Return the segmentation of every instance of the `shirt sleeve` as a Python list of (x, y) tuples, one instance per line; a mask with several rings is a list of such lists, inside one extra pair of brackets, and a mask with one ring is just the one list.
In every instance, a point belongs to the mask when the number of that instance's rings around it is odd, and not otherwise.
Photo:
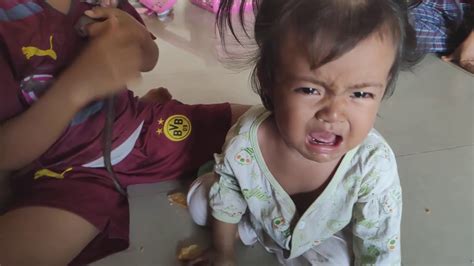
[(401, 265), (400, 237), (400, 231), (402, 208), (402, 203), (401, 190), (395, 157), (389, 146), (384, 146), (374, 151), (367, 162), (367, 171), (364, 176), (360, 188), (358, 200), (354, 207), (353, 214), (353, 246), (355, 258), (355, 265)]
[(213, 217), (223, 222), (235, 224), (240, 221), (247, 208), (247, 204), (241, 192), (238, 182), (234, 173), (227, 160), (221, 155), (216, 155), (216, 163), (215, 170), (219, 177), (219, 181), (214, 184), (211, 188), (209, 196), (210, 208), (211, 206)]

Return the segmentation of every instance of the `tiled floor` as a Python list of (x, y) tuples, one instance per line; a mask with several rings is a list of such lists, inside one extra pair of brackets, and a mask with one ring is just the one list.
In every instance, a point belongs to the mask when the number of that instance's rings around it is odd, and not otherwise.
[[(385, 103), (376, 126), (392, 146), (398, 158), (399, 170), (404, 193), (404, 213), (402, 227), (403, 265), (474, 265), (474, 198), (473, 194), (474, 166), (474, 76), (429, 55), (413, 73), (406, 73), (401, 76), (394, 96)], [(206, 103), (227, 101), (251, 104), (259, 103), (259, 99), (248, 86), (248, 71), (237, 73), (223, 68), (216, 58), (218, 43), (214, 36), (213, 15), (192, 5), (186, 0), (180, 0), (176, 8), (173, 21), (164, 24), (153, 18), (145, 19), (151, 31), (158, 37), (157, 41), (160, 47), (160, 60), (154, 71), (144, 75), (143, 83), (137, 86), (137, 93), (142, 94), (149, 88), (160, 86), (168, 87), (175, 98), (187, 103)], [(207, 231), (193, 225), (185, 209), (169, 205), (165, 193), (178, 187), (173, 182), (151, 185), (130, 187), (131, 223), (131, 247), (126, 251), (106, 258), (93, 265), (178, 265), (175, 259), (176, 248), (182, 243), (195, 242), (205, 245)], [(259, 247), (250, 248), (239, 247), (238, 258), (240, 265), (273, 265), (276, 261)]]

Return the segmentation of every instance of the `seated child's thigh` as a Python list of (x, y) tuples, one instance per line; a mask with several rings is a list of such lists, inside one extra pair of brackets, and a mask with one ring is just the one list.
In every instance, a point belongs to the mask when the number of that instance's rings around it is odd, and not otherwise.
[[(35, 179), (35, 171), (12, 178), (13, 199), (7, 211), (25, 207), (38, 206), (56, 208), (76, 214), (95, 226), (99, 231), (99, 235), (73, 262), (83, 264), (127, 248), (129, 243), (129, 211), (128, 200), (116, 191), (110, 178), (105, 170), (80, 167), (72, 167), (71, 171), (64, 172), (64, 169), (47, 169), (49, 174), (44, 175)], [(52, 173), (63, 173), (62, 176), (53, 177)]]
[(144, 119), (144, 123), (141, 135), (134, 149), (126, 159), (117, 166), (118, 171), (125, 173), (132, 178), (123, 181), (127, 184), (153, 182), (177, 178), (193, 172), (203, 164), (213, 158), (213, 154), (221, 151), (227, 132), (231, 125), (231, 109), (229, 103), (205, 105), (187, 105), (173, 100), (163, 104), (153, 105)]

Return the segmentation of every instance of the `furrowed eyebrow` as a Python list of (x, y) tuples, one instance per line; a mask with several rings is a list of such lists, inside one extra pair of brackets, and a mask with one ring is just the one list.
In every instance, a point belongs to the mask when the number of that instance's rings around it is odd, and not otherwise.
[[(347, 89), (351, 90), (369, 88), (383, 89), (384, 87), (385, 86), (381, 83), (375, 82), (364, 82), (356, 84), (347, 87)], [(332, 86), (331, 85), (319, 80), (309, 76), (302, 76), (298, 75), (291, 78), (294, 80), (301, 80), (305, 81), (321, 86), (325, 88), (329, 88)]]
[(322, 81), (315, 79), (311, 77), (306, 76), (302, 76), (296, 75), (298, 76), (294, 76), (290, 79), (294, 80), (298, 80), (312, 83), (326, 88), (330, 87), (331, 86)]
[(384, 85), (380, 83), (365, 82), (363, 83), (357, 84), (349, 86), (348, 88), (352, 90), (357, 89), (361, 89), (371, 87), (379, 89), (383, 89), (384, 87)]

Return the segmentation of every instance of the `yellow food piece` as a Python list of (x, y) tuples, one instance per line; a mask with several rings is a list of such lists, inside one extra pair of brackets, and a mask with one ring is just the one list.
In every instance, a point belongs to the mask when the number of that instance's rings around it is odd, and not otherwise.
[(181, 192), (176, 192), (178, 193), (175, 193), (168, 195), (168, 199), (171, 204), (175, 204), (182, 207), (186, 208), (187, 206), (186, 196), (185, 194)]
[(201, 255), (202, 251), (202, 250), (198, 245), (194, 244), (187, 247), (183, 247), (180, 251), (178, 255), (178, 260), (192, 260), (196, 258)]

